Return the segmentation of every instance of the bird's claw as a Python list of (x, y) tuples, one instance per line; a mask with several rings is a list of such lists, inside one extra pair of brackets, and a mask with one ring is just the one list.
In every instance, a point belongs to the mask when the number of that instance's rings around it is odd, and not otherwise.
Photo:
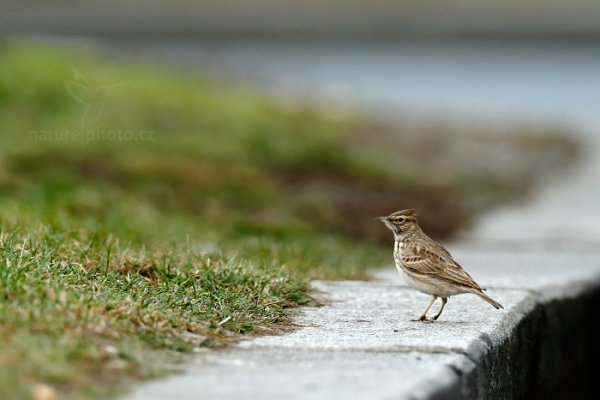
[(416, 319), (412, 319), (411, 321), (416, 322), (428, 322), (432, 323), (435, 322), (436, 318), (428, 318), (427, 316), (423, 315), (420, 316), (420, 317)]

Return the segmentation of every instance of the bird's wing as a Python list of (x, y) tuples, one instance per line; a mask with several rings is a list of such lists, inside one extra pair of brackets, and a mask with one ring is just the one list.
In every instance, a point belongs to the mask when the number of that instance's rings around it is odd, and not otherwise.
[(475, 281), (451, 256), (442, 246), (436, 243), (433, 249), (430, 243), (425, 244), (419, 241), (406, 244), (403, 250), (402, 259), (403, 266), (415, 274), (426, 275), (432, 278), (436, 278), (451, 283), (479, 290), (483, 290)]

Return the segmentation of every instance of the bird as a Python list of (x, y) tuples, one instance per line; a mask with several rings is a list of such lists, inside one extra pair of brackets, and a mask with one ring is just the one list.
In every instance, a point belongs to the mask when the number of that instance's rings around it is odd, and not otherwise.
[[(431, 300), (419, 318), (411, 321), (434, 322), (439, 319), (450, 296), (467, 293), (474, 294), (498, 309), (505, 308), (499, 303), (483, 293), (484, 289), (469, 275), (444, 247), (425, 234), (419, 225), (417, 217), (418, 213), (416, 209), (412, 208), (394, 212), (387, 216), (375, 218), (384, 223), (394, 234), (394, 259), (397, 270), (405, 279), (410, 286), (421, 292), (431, 296)], [(441, 307), (435, 316), (428, 318), (427, 313), (438, 298), (441, 298)]]

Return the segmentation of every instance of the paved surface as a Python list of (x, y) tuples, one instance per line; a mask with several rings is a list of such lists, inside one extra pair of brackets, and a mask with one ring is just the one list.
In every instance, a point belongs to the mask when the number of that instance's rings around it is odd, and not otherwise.
[(598, 135), (592, 136), (600, 130), (600, 122), (587, 127), (593, 133), (587, 139), (583, 163), (580, 167), (570, 172), (557, 184), (551, 184), (541, 190), (530, 205), (522, 207), (508, 207), (496, 209), (480, 220), (478, 226), (466, 237), (471, 241), (483, 241), (509, 244), (513, 246), (523, 242), (527, 245), (538, 244), (561, 247), (567, 245), (597, 247), (600, 242), (600, 140)]
[[(130, 400), (211, 398), (287, 399), (390, 399), (446, 398), (503, 397), (519, 392), (528, 375), (530, 354), (536, 353), (534, 363), (540, 363), (553, 348), (560, 347), (562, 332), (555, 332), (548, 326), (560, 326), (567, 314), (579, 319), (589, 311), (584, 306), (570, 303), (566, 311), (550, 305), (575, 300), (595, 291), (600, 285), (600, 231), (597, 190), (589, 185), (595, 178), (600, 162), (591, 157), (560, 183), (544, 191), (532, 202), (519, 208), (508, 208), (490, 216), (458, 244), (449, 247), (459, 262), (488, 290), (488, 294), (504, 305), (505, 310), (496, 310), (473, 295), (451, 297), (441, 320), (434, 324), (411, 322), (427, 304), (428, 297), (407, 287), (392, 266), (377, 273), (377, 279), (370, 282), (314, 282), (315, 287), (330, 301), (325, 307), (303, 309), (297, 319), (303, 328), (282, 336), (262, 337), (246, 341), (225, 351), (206, 351), (185, 373), (142, 385), (125, 398)], [(539, 350), (530, 336), (540, 332), (551, 340)], [(541, 314), (540, 304), (550, 304)], [(567, 196), (569, 207), (561, 207)], [(599, 147), (591, 146), (591, 155)]]

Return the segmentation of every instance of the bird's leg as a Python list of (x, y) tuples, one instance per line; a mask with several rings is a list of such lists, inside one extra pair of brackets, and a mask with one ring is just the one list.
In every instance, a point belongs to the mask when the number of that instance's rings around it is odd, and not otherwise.
[(425, 321), (429, 322), (433, 320), (428, 319), (426, 315), (429, 310), (438, 297), (434, 295), (431, 295), (431, 300), (426, 308), (423, 312), (421, 316), (417, 319), (413, 319), (412, 321)]
[(432, 319), (434, 321), (436, 321), (441, 315), (447, 302), (447, 298), (443, 297), (441, 298), (442, 302), (441, 306), (438, 312)]

